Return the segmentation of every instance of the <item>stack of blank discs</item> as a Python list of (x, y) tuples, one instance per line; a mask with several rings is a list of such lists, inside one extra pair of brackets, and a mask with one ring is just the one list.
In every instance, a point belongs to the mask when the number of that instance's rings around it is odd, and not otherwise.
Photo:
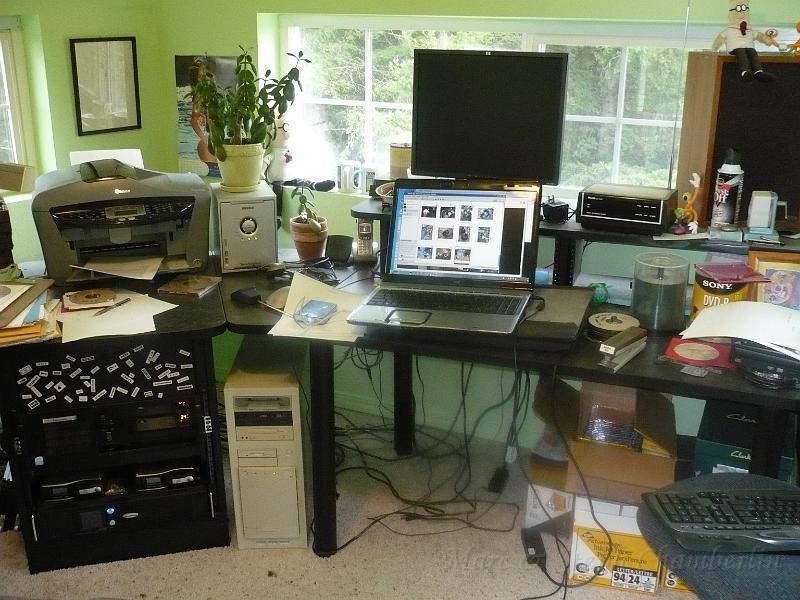
[(14, 262), (12, 254), (13, 243), (12, 242), (12, 233), (9, 213), (5, 203), (0, 199), (0, 268), (6, 267)]
[(630, 327), (637, 327), (641, 324), (637, 319), (627, 314), (615, 312), (603, 312), (593, 314), (589, 316), (587, 326), (589, 334), (596, 339), (605, 340)]

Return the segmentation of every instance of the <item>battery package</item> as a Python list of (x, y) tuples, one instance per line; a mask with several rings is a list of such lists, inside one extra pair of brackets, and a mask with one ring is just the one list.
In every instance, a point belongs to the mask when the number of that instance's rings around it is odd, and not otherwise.
[(102, 494), (102, 475), (98, 472), (93, 472), (89, 473), (80, 473), (68, 474), (61, 476), (44, 478), (41, 483), (41, 494), (43, 500), (65, 500), (79, 498), (96, 496)]
[(136, 488), (140, 491), (144, 491), (173, 488), (193, 485), (198, 482), (199, 469), (189, 462), (176, 462), (172, 461), (138, 466), (136, 472)]

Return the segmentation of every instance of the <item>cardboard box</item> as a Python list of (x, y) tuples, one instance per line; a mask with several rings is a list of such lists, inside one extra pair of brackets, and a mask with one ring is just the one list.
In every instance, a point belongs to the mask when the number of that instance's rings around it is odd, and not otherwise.
[(662, 565), (662, 569), (661, 586), (667, 589), (694, 592), (692, 588), (687, 585), (668, 568), (664, 565)]
[[(557, 423), (567, 440), (570, 451), (575, 461), (567, 461), (559, 468), (552, 467), (547, 473), (548, 480), (542, 481), (542, 468), (531, 472), (532, 481), (557, 489), (583, 495), (588, 494), (579, 474), (583, 474), (590, 496), (631, 504), (640, 504), (642, 492), (658, 489), (674, 482), (676, 445), (674, 417), (671, 401), (663, 395), (636, 390), (637, 405), (656, 407), (652, 410), (637, 411), (637, 426), (646, 431), (661, 429), (663, 433), (658, 433), (659, 446), (668, 446), (674, 454), (670, 457), (640, 452), (624, 446), (605, 444), (575, 438), (577, 428), (579, 408), (579, 392), (562, 381), (557, 381), (552, 388), (549, 381), (540, 381), (535, 393), (534, 412), (547, 423)], [(651, 414), (666, 422), (650, 427)]]
[[(757, 427), (758, 407), (731, 402), (714, 401), (706, 403), (695, 445), (694, 470), (696, 474), (738, 470), (745, 473), (749, 468), (752, 444)], [(787, 428), (783, 453), (779, 466), (779, 479), (790, 482), (794, 480), (794, 462), (793, 453), (795, 433), (794, 418)]]
[(677, 456), (677, 441), (675, 428), (674, 409), (669, 398), (661, 394), (634, 388), (584, 381), (581, 388), (577, 430), (577, 438), (598, 442), (613, 443), (638, 450), (673, 457)]
[[(660, 560), (641, 535), (636, 520), (637, 507), (623, 504), (596, 500), (592, 500), (593, 517), (587, 497), (576, 497), (575, 501), (573, 530), (570, 559), (570, 581), (583, 584), (591, 579), (590, 584), (612, 588), (651, 593), (657, 592), (659, 582)], [(606, 529), (608, 535), (599, 527), (598, 522)], [(609, 537), (611, 544), (609, 553)]]
[[(563, 483), (562, 466), (540, 462), (531, 461), (528, 473), (529, 481), (533, 482), (529, 486), (525, 517), (525, 527), (531, 527), (571, 513), (573, 508), (574, 494), (563, 490)], [(569, 523), (571, 528), (571, 519)]]

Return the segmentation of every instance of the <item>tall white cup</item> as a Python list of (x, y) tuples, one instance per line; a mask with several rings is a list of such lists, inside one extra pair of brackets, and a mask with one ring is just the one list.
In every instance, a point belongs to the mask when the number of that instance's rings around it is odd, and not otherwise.
[(341, 161), (337, 167), (337, 187), (339, 192), (344, 193), (352, 193), (360, 191), (361, 169), (361, 163), (354, 161)]

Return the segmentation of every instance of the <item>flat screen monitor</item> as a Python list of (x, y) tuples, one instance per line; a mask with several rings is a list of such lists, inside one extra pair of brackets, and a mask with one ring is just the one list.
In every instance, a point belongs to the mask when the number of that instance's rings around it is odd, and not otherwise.
[(415, 175), (442, 177), (496, 179), (510, 181), (537, 181), (554, 186), (559, 181), (567, 76), (567, 54), (505, 51), (442, 50), (417, 49), (414, 53), (411, 172)]

